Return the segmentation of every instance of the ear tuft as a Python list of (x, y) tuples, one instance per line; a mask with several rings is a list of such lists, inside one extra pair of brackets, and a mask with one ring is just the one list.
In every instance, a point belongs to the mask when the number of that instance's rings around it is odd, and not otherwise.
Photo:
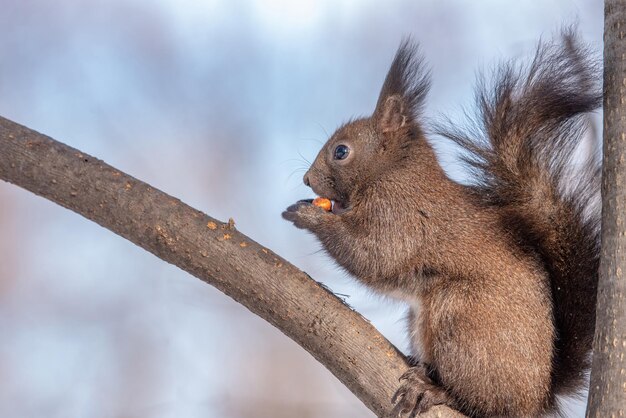
[(378, 126), (382, 133), (390, 132), (394, 132), (405, 126), (407, 122), (406, 107), (402, 99), (399, 95), (394, 95), (387, 98), (383, 104), (379, 115)]
[(383, 84), (373, 116), (378, 122), (381, 129), (388, 131), (398, 129), (406, 124), (418, 121), (419, 114), (430, 85), (429, 74), (418, 51), (418, 46), (409, 39), (405, 39), (399, 47)]

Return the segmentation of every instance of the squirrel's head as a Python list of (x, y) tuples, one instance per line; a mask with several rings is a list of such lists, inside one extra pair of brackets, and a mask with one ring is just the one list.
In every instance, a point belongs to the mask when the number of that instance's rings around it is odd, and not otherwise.
[(404, 40), (399, 48), (384, 82), (374, 113), (369, 117), (352, 121), (339, 128), (324, 145), (304, 177), (304, 183), (312, 188), (317, 195), (334, 201), (333, 211), (337, 213), (347, 210), (358, 203), (360, 195), (383, 173), (388, 173), (401, 164), (404, 159), (414, 153), (417, 145), (424, 142), (422, 130), (418, 121), (420, 110), (429, 87), (429, 78), (417, 53), (417, 47), (409, 40)]

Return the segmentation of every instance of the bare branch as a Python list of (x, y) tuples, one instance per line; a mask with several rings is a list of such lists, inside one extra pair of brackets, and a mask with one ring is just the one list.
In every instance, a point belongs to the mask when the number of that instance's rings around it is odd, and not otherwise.
[[(0, 118), (0, 178), (15, 184), (80, 214), (217, 288), (275, 326), (304, 348), (326, 367), (378, 416), (386, 416), (391, 410), (390, 400), (397, 386), (398, 379), (408, 366), (403, 355), (370, 324), (336, 297), (290, 263), (236, 230), (232, 225), (218, 221), (172, 197), (88, 155), (4, 118)], [(436, 407), (424, 417), (452, 417), (461, 415), (445, 407)]]
[(587, 411), (587, 417), (606, 417), (623, 415), (626, 408), (626, 305), (624, 301), (626, 294), (626, 166), (626, 107), (624, 103), (626, 95), (626, 40), (624, 36), (624, 27), (626, 23), (626, 0), (605, 0), (604, 63), (604, 120), (603, 153), (601, 255), (593, 359)]

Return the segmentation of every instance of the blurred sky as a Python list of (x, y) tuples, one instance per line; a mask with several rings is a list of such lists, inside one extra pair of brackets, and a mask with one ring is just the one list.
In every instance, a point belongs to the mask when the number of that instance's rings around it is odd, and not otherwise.
[[(312, 196), (301, 180), (304, 169), (333, 129), (351, 117), (370, 114), (389, 63), (403, 34), (418, 39), (433, 73), (433, 85), (425, 114), (432, 119), (442, 112), (457, 118), (462, 106), (471, 106), (474, 75), (503, 58), (521, 58), (531, 52), (540, 36), (549, 37), (563, 24), (577, 22), (584, 39), (601, 53), (603, 4), (601, 0), (491, 1), (432, 0), (428, 1), (284, 0), (244, 1), (142, 0), (2, 0), (0, 11), (0, 114), (91, 154), (219, 219), (235, 218), (239, 230), (284, 256), (341, 295), (404, 351), (407, 345), (403, 335), (403, 306), (363, 290), (335, 266), (312, 237), (281, 220), (281, 210), (297, 199)], [(331, 374), (282, 334), (216, 290), (77, 215), (11, 185), (0, 182), (0, 417), (352, 417), (373, 416)], [(463, 180), (463, 172), (457, 168), (454, 149), (436, 142), (442, 162), (453, 177)], [(583, 416), (581, 405), (571, 416)]]

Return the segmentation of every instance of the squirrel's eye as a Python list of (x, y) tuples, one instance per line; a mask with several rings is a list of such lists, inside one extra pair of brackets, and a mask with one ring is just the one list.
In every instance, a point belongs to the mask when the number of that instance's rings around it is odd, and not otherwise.
[(345, 159), (349, 155), (350, 151), (349, 147), (345, 145), (339, 145), (335, 148), (334, 153), (334, 159), (338, 160), (342, 160)]

